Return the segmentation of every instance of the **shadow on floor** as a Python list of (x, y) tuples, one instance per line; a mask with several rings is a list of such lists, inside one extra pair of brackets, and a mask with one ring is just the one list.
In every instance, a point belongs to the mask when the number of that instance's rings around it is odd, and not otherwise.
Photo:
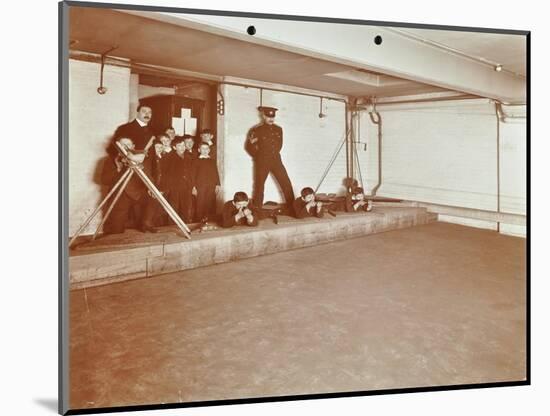
[(35, 397), (34, 402), (40, 405), (46, 409), (56, 414), (58, 413), (58, 400), (55, 398), (36, 398)]

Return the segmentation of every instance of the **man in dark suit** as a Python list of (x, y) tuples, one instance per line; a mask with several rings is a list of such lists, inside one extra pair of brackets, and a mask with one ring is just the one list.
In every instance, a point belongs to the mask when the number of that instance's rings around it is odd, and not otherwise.
[(294, 199), (294, 194), (291, 182), (282, 161), (280, 154), (283, 143), (283, 132), (282, 128), (274, 123), (276, 108), (262, 106), (258, 108), (261, 113), (263, 120), (261, 124), (252, 128), (249, 133), (245, 146), (246, 151), (251, 155), (254, 161), (254, 192), (253, 199), (256, 207), (263, 208), (264, 190), (265, 182), (269, 173), (273, 175), (279, 184), (282, 190), (289, 211), (292, 212), (292, 206)]
[[(152, 165), (149, 155), (150, 151), (146, 147), (153, 135), (148, 125), (152, 117), (152, 108), (140, 104), (137, 109), (137, 114), (134, 120), (118, 127), (107, 149), (110, 159), (106, 161), (105, 169), (111, 169), (115, 170), (113, 185), (126, 169), (124, 159), (120, 155), (115, 143), (122, 138), (130, 139), (133, 143), (134, 151), (127, 157), (132, 161), (143, 164), (144, 172), (151, 177)], [(145, 208), (149, 205), (149, 196), (146, 188), (141, 179), (134, 174), (113, 209), (104, 227), (104, 232), (108, 234), (121, 233), (125, 231), (128, 220), (132, 218), (135, 226), (144, 232), (155, 232), (153, 225), (154, 211)]]

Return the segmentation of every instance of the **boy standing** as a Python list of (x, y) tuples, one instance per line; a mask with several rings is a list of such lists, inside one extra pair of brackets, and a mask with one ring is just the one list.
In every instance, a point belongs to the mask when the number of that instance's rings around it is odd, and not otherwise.
[(209, 129), (203, 129), (200, 134), (200, 139), (199, 146), (203, 143), (205, 143), (209, 145), (210, 149), (210, 157), (216, 161), (217, 153), (216, 145), (214, 141), (214, 136), (213, 132)]
[(204, 222), (210, 217), (215, 210), (216, 196), (220, 189), (220, 181), (216, 161), (210, 157), (210, 146), (206, 143), (199, 144), (199, 154), (195, 162), (193, 174), (193, 187), (192, 192), (196, 197), (196, 210), (195, 219), (199, 222)]
[(196, 159), (199, 151), (195, 151), (194, 145), (195, 141), (193, 136), (186, 133), (183, 137), (185, 148), (185, 157)]
[(162, 134), (158, 136), (158, 138), (163, 147), (163, 149), (162, 149), (164, 153), (170, 153), (172, 150), (172, 142), (176, 136), (169, 133), (168, 132), (173, 132), (173, 129), (166, 129), (167, 133)]
[(176, 136), (176, 132), (175, 129), (171, 126), (169, 126), (164, 132), (168, 137), (171, 143), (175, 138)]
[[(170, 196), (169, 191), (171, 165), (171, 156), (170, 158), (171, 147), (165, 144), (170, 141), (168, 134), (162, 134), (154, 141), (154, 157), (152, 158), (153, 166), (152, 165), (153, 181), (157, 188), (167, 200)], [(153, 221), (155, 225), (164, 225), (168, 223), (168, 217), (167, 215), (155, 199), (151, 199), (146, 210), (154, 219)]]
[(192, 196), (194, 165), (194, 161), (192, 157), (187, 155), (185, 141), (184, 137), (176, 136), (173, 142), (173, 147), (174, 151), (169, 156), (169, 160), (167, 168), (167, 178), (166, 182), (168, 201), (170, 204), (182, 218), (185, 223), (193, 223), (192, 212)]

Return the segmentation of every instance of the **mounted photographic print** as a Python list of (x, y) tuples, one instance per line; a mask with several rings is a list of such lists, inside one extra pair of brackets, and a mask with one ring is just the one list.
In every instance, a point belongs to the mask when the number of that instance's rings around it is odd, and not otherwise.
[(60, 3), (60, 287), (60, 414), (70, 414), (201, 406), (529, 384), (528, 165), (529, 143), (529, 32), (355, 20), (66, 1)]

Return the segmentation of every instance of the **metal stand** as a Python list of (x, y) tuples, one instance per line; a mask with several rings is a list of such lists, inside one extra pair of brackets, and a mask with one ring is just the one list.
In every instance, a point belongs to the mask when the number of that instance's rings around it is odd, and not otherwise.
[(142, 166), (128, 159), (128, 152), (120, 143), (116, 142), (119, 151), (125, 156), (128, 163), (128, 168), (101, 202), (98, 206), (85, 221), (73, 236), (69, 243), (69, 248), (80, 234), (98, 213), (116, 191), (117, 192), (106, 213), (93, 235), (92, 240), (96, 238), (99, 231), (107, 219), (116, 203), (132, 177), (135, 173), (139, 177), (150, 192), (153, 197), (157, 199), (165, 211), (170, 217), (182, 232), (186, 238), (191, 239), (190, 230), (174, 209), (170, 205), (148, 176), (142, 171)]

